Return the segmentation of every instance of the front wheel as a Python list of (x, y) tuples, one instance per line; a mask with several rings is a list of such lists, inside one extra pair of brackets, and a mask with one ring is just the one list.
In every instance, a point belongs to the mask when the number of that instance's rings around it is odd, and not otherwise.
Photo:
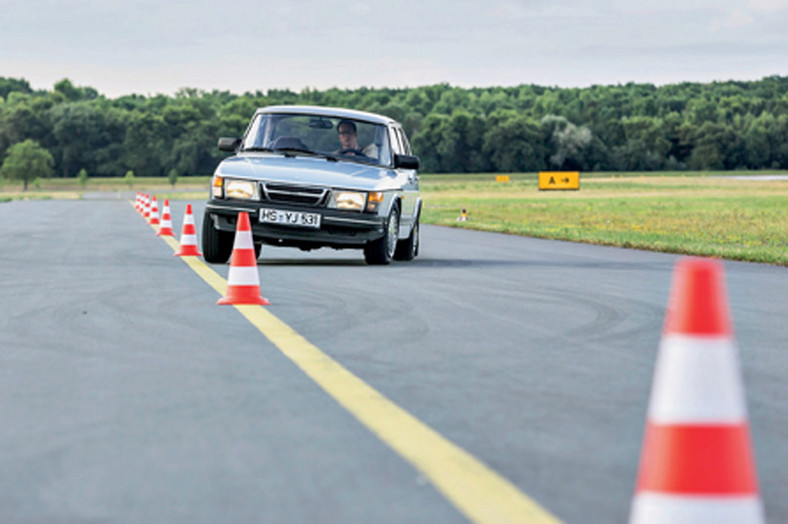
[(232, 252), (234, 240), (234, 233), (222, 231), (214, 228), (213, 221), (209, 213), (204, 214), (202, 225), (202, 247), (205, 261), (211, 263), (217, 263), (222, 264), (227, 262)]
[(367, 244), (364, 249), (364, 253), (366, 262), (371, 265), (386, 265), (390, 263), (396, 250), (397, 246), (400, 217), (399, 209), (395, 204), (392, 208), (387, 219), (385, 228), (384, 235), (380, 238)]

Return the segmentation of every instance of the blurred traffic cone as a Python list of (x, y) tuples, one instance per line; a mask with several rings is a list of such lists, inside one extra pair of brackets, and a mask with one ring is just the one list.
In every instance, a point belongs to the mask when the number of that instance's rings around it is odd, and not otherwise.
[(764, 523), (749, 432), (743, 387), (739, 372), (738, 353), (733, 336), (721, 263), (709, 259), (685, 258), (676, 264), (661, 345), (655, 370), (638, 478), (630, 519), (631, 524), (672, 523)]
[(195, 224), (191, 204), (187, 204), (180, 240), (180, 251), (173, 256), (202, 256), (198, 249)]
[(144, 197), (143, 213), (143, 217), (147, 220), (149, 220), (150, 216), (151, 203), (149, 195), (145, 194)]
[(249, 217), (247, 212), (239, 212), (237, 225), (227, 282), (226, 296), (218, 301), (217, 305), (270, 305), (269, 301), (261, 297), (257, 264), (257, 258), (255, 254)]
[(175, 237), (172, 229), (171, 214), (169, 200), (165, 199), (163, 210), (162, 214), (161, 223), (157, 236), (170, 236)]
[(156, 226), (160, 224), (159, 217), (157, 200), (155, 196), (153, 196), (152, 199), (150, 214), (149, 223), (152, 226)]
[(140, 209), (141, 197), (141, 193), (139, 191), (136, 193), (135, 204), (134, 206), (136, 211), (137, 209), (138, 213)]

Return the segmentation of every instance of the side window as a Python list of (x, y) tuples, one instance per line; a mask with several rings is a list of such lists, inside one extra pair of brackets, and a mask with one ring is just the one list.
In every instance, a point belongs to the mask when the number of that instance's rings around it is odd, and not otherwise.
[(398, 154), (402, 154), (404, 150), (401, 141), (400, 134), (396, 128), (393, 127), (389, 128), (390, 132), (391, 142), (393, 153)]
[(396, 130), (399, 136), (404, 154), (411, 155), (411, 149), (408, 141), (403, 130), (399, 127), (397, 127)]
[(382, 125), (376, 125), (376, 142), (378, 142), (379, 149), (378, 154), (378, 164), (383, 165), (390, 165), (392, 157), (391, 146), (390, 134), (387, 127)]
[(260, 115), (256, 115), (253, 119), (249, 126), (248, 126), (244, 136), (243, 148), (261, 147), (264, 143), (264, 135), (267, 128), (267, 119)]

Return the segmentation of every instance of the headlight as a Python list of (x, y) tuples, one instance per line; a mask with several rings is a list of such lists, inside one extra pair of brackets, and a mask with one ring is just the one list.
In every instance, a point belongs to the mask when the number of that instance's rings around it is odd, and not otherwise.
[(337, 209), (359, 211), (363, 210), (366, 202), (366, 193), (362, 192), (342, 191), (333, 191), (329, 205), (329, 206)]
[(245, 199), (248, 200), (257, 198), (256, 184), (254, 182), (242, 180), (225, 180), (224, 185), (224, 193), (227, 198)]

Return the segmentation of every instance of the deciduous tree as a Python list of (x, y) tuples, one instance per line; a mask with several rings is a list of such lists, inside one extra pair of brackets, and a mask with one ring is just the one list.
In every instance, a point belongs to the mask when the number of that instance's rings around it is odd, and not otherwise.
[(22, 180), (24, 191), (28, 189), (29, 182), (40, 178), (49, 178), (53, 173), (54, 159), (50, 153), (33, 140), (28, 139), (10, 147), (0, 170), (0, 176), (12, 180)]

